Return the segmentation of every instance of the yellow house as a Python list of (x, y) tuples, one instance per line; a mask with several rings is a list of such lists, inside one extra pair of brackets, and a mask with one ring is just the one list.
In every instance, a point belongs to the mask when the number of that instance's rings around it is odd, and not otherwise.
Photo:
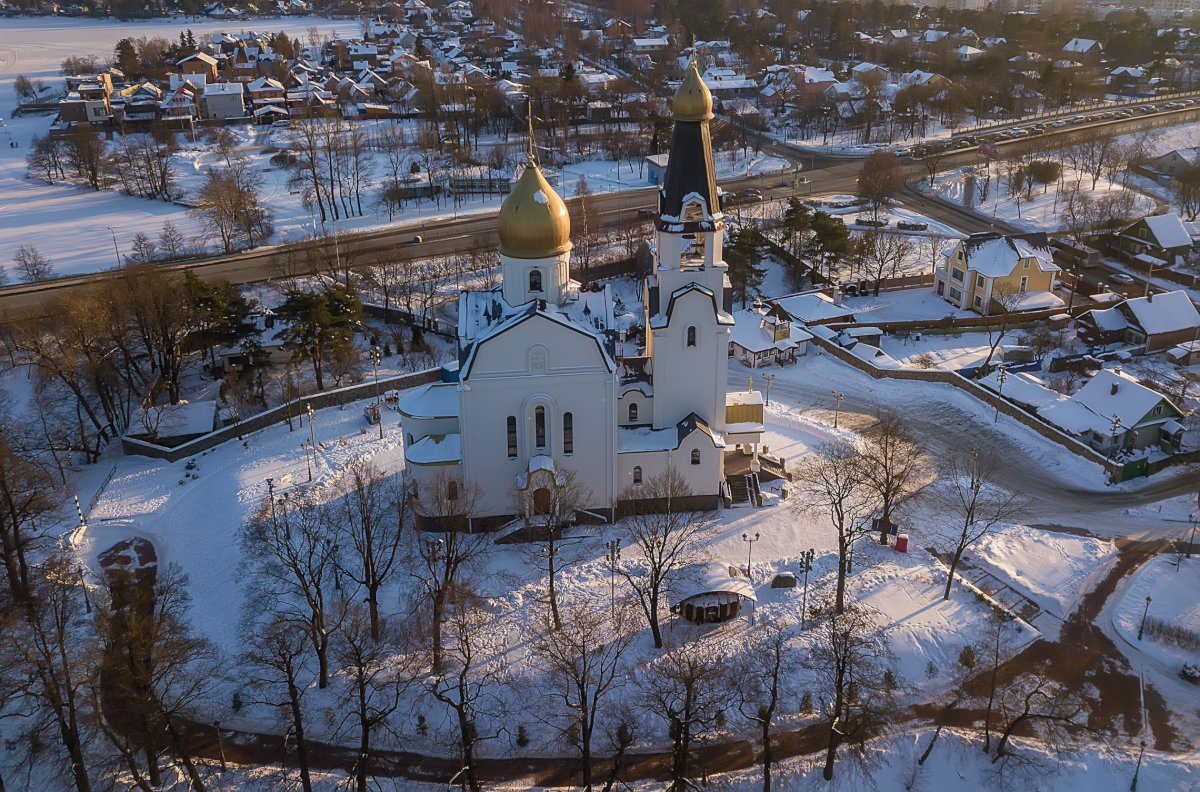
[(1006, 236), (991, 232), (973, 234), (944, 249), (942, 266), (935, 271), (934, 289), (938, 295), (958, 308), (986, 315), (997, 313), (1063, 307), (1063, 301), (1052, 293), (1058, 266), (1054, 263), (1046, 234), (1040, 233)]

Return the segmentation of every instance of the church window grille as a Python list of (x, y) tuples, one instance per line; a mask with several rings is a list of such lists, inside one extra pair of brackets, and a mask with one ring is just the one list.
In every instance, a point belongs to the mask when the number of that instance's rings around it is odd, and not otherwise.
[(507, 439), (507, 452), (509, 458), (515, 458), (518, 454), (517, 439), (516, 416), (508, 416), (506, 421)]
[(535, 407), (535, 445), (537, 449), (545, 449), (546, 445), (546, 421), (545, 408), (541, 406)]
[(641, 466), (635, 466), (632, 471), (633, 483), (635, 485), (642, 485), (642, 470)]
[(570, 411), (563, 414), (563, 450), (564, 454), (572, 454), (574, 450), (573, 447), (573, 415)]
[(635, 403), (631, 403), (628, 407), (628, 419), (630, 423), (636, 422), (638, 419), (638, 405)]
[(696, 326), (688, 326), (686, 334), (686, 343), (688, 347), (696, 347)]
[(696, 449), (691, 451), (691, 465), (701, 465), (701, 454), (700, 450)]
[(529, 292), (541, 292), (543, 288), (542, 285), (542, 272), (536, 269), (529, 272)]

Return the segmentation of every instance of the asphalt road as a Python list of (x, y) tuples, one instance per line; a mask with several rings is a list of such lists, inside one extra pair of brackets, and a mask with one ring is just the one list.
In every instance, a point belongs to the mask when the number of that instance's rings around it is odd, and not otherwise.
[[(409, 223), (356, 235), (353, 243), (364, 258), (383, 254), (395, 259), (439, 257), (496, 245), (496, 211), (425, 223)], [(745, 177), (721, 181), (721, 187), (736, 195), (749, 187), (759, 188), (767, 200), (800, 195), (854, 192), (862, 161), (818, 156), (790, 145), (764, 144), (762, 152), (788, 159), (800, 172)], [(302, 244), (258, 249), (249, 252), (165, 266), (164, 269), (180, 273), (190, 268), (204, 277), (242, 284), (268, 280), (288, 271), (301, 275), (306, 271), (296, 255)], [(17, 284), (0, 289), (0, 320), (44, 314), (48, 298), (85, 288), (106, 274), (96, 273), (31, 284)], [(1200, 107), (1180, 111), (1053, 130), (1044, 136), (997, 144), (1000, 149), (1034, 144), (1056, 146), (1100, 133), (1122, 133), (1200, 118)], [(638, 210), (656, 208), (656, 189), (649, 186), (635, 191), (593, 196), (593, 216), (598, 224), (608, 226), (638, 220)], [(901, 203), (966, 232), (1008, 229), (972, 212), (906, 189), (900, 196)], [(974, 149), (944, 156), (941, 160), (942, 171), (979, 161)], [(907, 180), (915, 181), (925, 174), (925, 166), (904, 159)], [(411, 241), (417, 234), (424, 240), (418, 244)]]
[[(1064, 467), (1049, 463), (1030, 449), (1047, 442), (1003, 415), (995, 425), (992, 412), (979, 402), (966, 409), (958, 391), (943, 384), (889, 380), (877, 381), (858, 371), (849, 371), (835, 382), (817, 376), (803, 382), (779, 379), (772, 384), (770, 398), (832, 421), (834, 407), (831, 391), (845, 392), (838, 423), (853, 427), (868, 425), (883, 407), (898, 410), (911, 425), (931, 458), (944, 461), (968, 448), (998, 463), (997, 478), (1008, 488), (1030, 499), (1029, 513), (1039, 522), (1081, 530), (1103, 537), (1162, 538), (1178, 535), (1181, 527), (1154, 517), (1127, 513), (1123, 510), (1176, 496), (1196, 493), (1200, 485), (1200, 472), (1194, 467), (1181, 466), (1116, 486), (1106, 486), (1103, 471), (1064, 452), (1051, 458), (1073, 460)], [(855, 378), (853, 387), (848, 386), (847, 377)], [(1029, 437), (1026, 446), (1017, 437)]]

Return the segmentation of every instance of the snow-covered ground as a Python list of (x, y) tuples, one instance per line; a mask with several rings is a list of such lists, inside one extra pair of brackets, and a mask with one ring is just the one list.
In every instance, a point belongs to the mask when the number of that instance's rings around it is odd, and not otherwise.
[[(968, 172), (975, 183), (970, 204), (979, 214), (991, 217), (1027, 231), (1053, 231), (1063, 227), (1060, 217), (1065, 205), (1066, 194), (1075, 188), (1095, 199), (1106, 193), (1125, 189), (1120, 185), (1101, 177), (1093, 189), (1090, 176), (1077, 174), (1065, 164), (1060, 190), (1056, 185), (1035, 186), (1029, 200), (1018, 190), (1020, 200), (1013, 196), (999, 165), (991, 164), (991, 177), (986, 200), (982, 200), (982, 177), (976, 174), (976, 167), (964, 167), (940, 174), (935, 178), (932, 193), (951, 202), (966, 205)], [(1131, 214), (1137, 216), (1149, 213), (1155, 205), (1151, 197), (1134, 192)], [(919, 189), (927, 192), (931, 189), (926, 181), (920, 183)]]
[[(1200, 553), (1195, 553), (1191, 559), (1182, 558), (1173, 553), (1156, 556), (1136, 571), (1125, 588), (1121, 597), (1112, 607), (1113, 624), (1121, 638), (1131, 647), (1133, 652), (1147, 655), (1175, 672), (1185, 662), (1200, 664)], [(1149, 630), (1137, 639), (1144, 613), (1148, 617), (1191, 632), (1198, 645), (1190, 649), (1171, 642)], [(1186, 542), (1192, 526), (1181, 519), (1178, 534)], [(1200, 538), (1196, 547), (1200, 550)]]
[(1043, 530), (1028, 526), (1019, 525), (1005, 528), (985, 536), (970, 552), (967, 560), (986, 569), (1061, 619), (1065, 619), (1075, 607), (1079, 599), (1116, 558), (1116, 550), (1110, 541)]
[[(951, 316), (971, 316), (972, 312), (956, 308), (934, 292), (933, 287), (916, 287), (881, 292), (878, 297), (869, 295), (852, 297), (842, 296), (839, 301), (854, 312), (856, 323), (865, 324), (899, 321), (940, 319)], [(906, 348), (912, 344), (911, 339), (908, 344), (900, 343)]]

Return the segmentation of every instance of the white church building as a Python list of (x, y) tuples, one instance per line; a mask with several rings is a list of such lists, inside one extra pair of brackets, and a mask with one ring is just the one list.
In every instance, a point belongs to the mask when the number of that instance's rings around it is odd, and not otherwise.
[[(549, 510), (553, 491), (568, 478), (587, 493), (585, 510), (609, 519), (638, 498), (639, 488), (670, 467), (682, 475), (692, 494), (688, 508), (715, 509), (726, 493), (725, 458), (737, 446), (756, 449), (762, 433), (762, 403), (757, 392), (727, 393), (728, 340), (733, 323), (731, 288), (721, 250), (725, 224), (719, 205), (708, 122), (713, 118), (711, 96), (694, 65), (689, 68), (673, 102), (674, 135), (656, 221), (656, 262), (641, 291), (641, 306), (625, 307), (610, 285), (584, 287), (569, 278), (570, 222), (566, 206), (531, 158), (498, 213), (502, 285), (491, 290), (462, 292), (458, 301), (457, 362), (445, 368), (443, 380), (407, 393), (400, 401), (408, 485), (418, 505), (432, 497), (454, 499), (465, 484), (475, 493), (470, 516), (481, 527), (494, 527), (524, 512)], [(433, 487), (447, 487), (448, 493), (430, 493)]]

